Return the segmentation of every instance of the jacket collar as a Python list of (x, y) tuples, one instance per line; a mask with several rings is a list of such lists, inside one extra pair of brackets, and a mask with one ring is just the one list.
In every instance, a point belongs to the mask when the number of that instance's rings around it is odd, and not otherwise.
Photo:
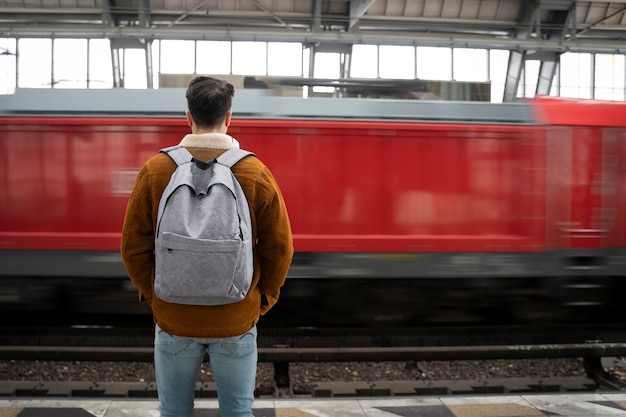
[(187, 148), (219, 149), (234, 149), (239, 148), (239, 142), (228, 134), (213, 132), (212, 133), (200, 134), (188, 134), (183, 138), (179, 144), (180, 145)]

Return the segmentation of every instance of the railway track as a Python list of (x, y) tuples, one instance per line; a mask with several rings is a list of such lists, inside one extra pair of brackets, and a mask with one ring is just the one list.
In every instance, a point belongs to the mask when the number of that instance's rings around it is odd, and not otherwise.
[[(257, 390), (256, 397), (260, 398), (295, 397), (366, 397), (446, 395), (519, 393), (580, 392), (594, 392), (600, 390), (612, 391), (614, 389), (599, 387), (593, 379), (582, 376), (576, 377), (530, 378), (498, 378), (482, 380), (442, 380), (434, 381), (424, 380), (402, 381), (371, 381), (367, 380), (330, 382), (326, 381), (313, 382), (309, 392), (295, 392), (289, 387), (276, 387)], [(83, 381), (0, 381), (0, 397), (105, 397), (128, 398), (157, 398), (155, 382), (105, 382)], [(218, 397), (215, 384), (210, 382), (196, 384), (196, 397), (213, 398)]]
[[(497, 326), (366, 328), (301, 328), (259, 327), (259, 354), (262, 362), (357, 361), (413, 360), (498, 359), (621, 356), (626, 354), (626, 336), (621, 325), (597, 325), (577, 325), (549, 327), (525, 326)], [(0, 325), (0, 359), (107, 360), (114, 358), (124, 361), (152, 361), (153, 328), (142, 324), (121, 325), (101, 324), (78, 325), (72, 324), (49, 325), (17, 323), (13, 325)]]
[[(519, 392), (574, 391), (604, 389), (624, 389), (623, 382), (606, 372), (601, 358), (611, 356), (626, 356), (626, 336), (616, 326), (594, 326), (590, 328), (577, 326), (553, 328), (519, 327), (496, 328), (486, 327), (440, 328), (354, 329), (299, 329), (261, 328), (259, 332), (259, 361), (272, 363), (274, 367), (274, 392), (280, 395), (293, 395), (289, 378), (289, 368), (291, 363), (314, 362), (447, 361), (466, 360), (550, 358), (581, 358), (587, 376), (549, 380), (526, 378), (472, 381), (393, 381), (323, 382), (315, 383), (309, 395), (318, 396), (357, 395), (397, 395), (401, 393), (419, 393)], [(152, 329), (147, 327), (83, 326), (65, 326), (27, 327), (0, 326), (0, 360), (107, 361), (152, 362)], [(66, 386), (60, 382), (37, 384), (20, 382), (15, 386), (6, 385), (0, 389), (0, 394), (12, 395), (65, 392), (86, 395), (106, 395), (110, 392), (128, 391), (124, 396), (150, 396), (151, 384), (146, 384), (127, 389), (95, 383), (80, 382), (77, 387), (70, 384)], [(199, 393), (212, 391), (206, 386), (199, 386)]]

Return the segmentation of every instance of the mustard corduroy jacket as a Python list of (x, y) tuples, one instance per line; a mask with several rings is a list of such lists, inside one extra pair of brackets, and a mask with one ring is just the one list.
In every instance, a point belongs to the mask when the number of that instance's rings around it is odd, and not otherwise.
[[(168, 155), (159, 153), (147, 161), (140, 171), (129, 200), (122, 231), (121, 250), (122, 259), (130, 279), (138, 290), (140, 302), (145, 302), (151, 306), (155, 323), (165, 332), (180, 336), (206, 338), (219, 338), (237, 336), (250, 330), (258, 321), (278, 300), (281, 288), (284, 283), (294, 253), (291, 228), (283, 196), (271, 172), (257, 157), (246, 157), (232, 168), (248, 200), (251, 215), (254, 249), (254, 275), (250, 291), (244, 300), (233, 304), (214, 306), (187, 305), (165, 302), (154, 295), (154, 244), (159, 201), (177, 165)], [(184, 137), (180, 144), (188, 149), (196, 159), (206, 161), (217, 157), (227, 149), (239, 146), (237, 141), (228, 135), (220, 133), (190, 134)]]

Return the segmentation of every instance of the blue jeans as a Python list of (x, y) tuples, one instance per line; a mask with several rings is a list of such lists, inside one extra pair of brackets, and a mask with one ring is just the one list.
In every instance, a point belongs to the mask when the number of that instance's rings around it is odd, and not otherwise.
[(188, 417), (193, 410), (195, 387), (205, 353), (208, 349), (210, 365), (215, 378), (221, 415), (225, 417), (253, 417), (252, 409), (256, 379), (257, 361), (257, 328), (253, 328), (243, 335), (226, 338), (190, 338), (171, 335), (161, 330), (157, 325), (155, 329), (155, 370), (161, 417)]

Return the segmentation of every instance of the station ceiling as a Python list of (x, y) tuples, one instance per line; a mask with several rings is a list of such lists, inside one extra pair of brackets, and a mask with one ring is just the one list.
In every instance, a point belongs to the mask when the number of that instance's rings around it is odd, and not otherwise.
[(128, 43), (149, 39), (202, 39), (211, 40), (300, 42), (317, 46), (318, 50), (338, 48), (359, 43), (376, 44), (495, 48), (521, 51), (626, 53), (626, 0), (606, 1), (542, 0), (531, 1), (511, 0), (0, 0), (0, 36), (29, 37), (106, 37)]

